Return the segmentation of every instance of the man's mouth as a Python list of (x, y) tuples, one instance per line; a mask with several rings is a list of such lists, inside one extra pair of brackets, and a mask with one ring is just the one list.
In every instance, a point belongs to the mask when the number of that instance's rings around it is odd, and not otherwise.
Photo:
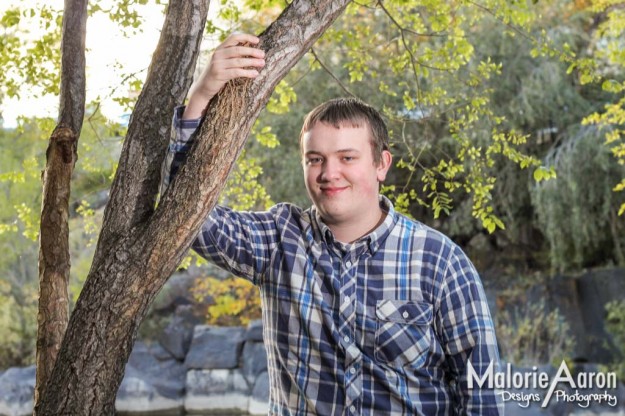
[(347, 189), (348, 189), (347, 185), (346, 187), (324, 187), (320, 188), (322, 193), (325, 195), (329, 196), (333, 196), (338, 194)]

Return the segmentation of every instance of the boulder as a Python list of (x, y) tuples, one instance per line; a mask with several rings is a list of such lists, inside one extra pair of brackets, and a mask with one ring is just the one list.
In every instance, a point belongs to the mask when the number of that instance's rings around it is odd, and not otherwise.
[(620, 268), (594, 270), (586, 273), (577, 279), (577, 289), (579, 296), (579, 302), (582, 312), (580, 316), (580, 322), (582, 329), (579, 334), (580, 338), (584, 340), (586, 348), (583, 361), (608, 364), (615, 358), (609, 343), (613, 343), (611, 335), (607, 333), (604, 325), (606, 314), (605, 305), (609, 302), (615, 300), (621, 301), (625, 292), (625, 268)]
[(156, 342), (150, 342), (148, 346), (148, 353), (158, 361), (170, 361), (168, 360), (183, 361), (176, 358), (172, 353), (163, 347), (160, 343)]
[(241, 360), (241, 366), (242, 372), (246, 379), (250, 384), (254, 384), (256, 377), (266, 370), (267, 372), (267, 355), (265, 347), (262, 342), (249, 342), (249, 341), (244, 344)]
[(225, 369), (216, 369), (210, 370), (202, 369), (198, 370), (192, 369), (187, 372), (186, 381), (186, 395), (184, 401), (184, 408), (187, 413), (233, 412), (241, 413), (247, 411), (249, 406), (250, 390), (247, 383), (239, 370)]
[(175, 315), (169, 324), (165, 328), (158, 338), (159, 343), (174, 357), (179, 360), (184, 360), (189, 350), (194, 331), (192, 322), (181, 316)]
[(162, 412), (179, 412), (183, 405), (183, 399), (182, 395), (169, 397), (160, 393), (157, 385), (159, 380), (153, 380), (148, 378), (141, 372), (131, 366), (127, 366), (124, 378), (116, 396), (115, 406), (117, 415), (131, 414), (139, 412), (143, 413)]
[(195, 328), (190, 348), (185, 360), (185, 365), (187, 369), (233, 369), (238, 367), (239, 360), (244, 340), (245, 329), (241, 327), (219, 327), (202, 325)]
[(34, 365), (26, 368), (10, 368), (2, 373), (0, 377), (0, 415), (7, 416), (19, 416), (32, 414), (36, 372)]
[(245, 341), (263, 342), (263, 325), (262, 320), (254, 320), (248, 325), (245, 336)]
[(116, 397), (116, 409), (118, 413), (168, 411), (175, 411), (182, 409), (185, 384), (186, 369), (183, 364), (172, 356), (158, 344), (148, 345), (142, 342), (137, 342), (134, 347), (126, 366), (125, 375)]
[[(495, 306), (489, 302), (493, 316), (497, 316), (497, 310), (525, 310), (526, 305), (543, 302), (548, 312), (556, 309), (570, 328), (565, 339), (574, 341), (573, 349), (568, 355), (574, 362), (590, 362), (610, 365), (614, 359), (615, 346), (611, 335), (605, 330), (605, 306), (609, 301), (620, 300), (625, 292), (625, 269), (621, 268), (594, 270), (578, 276), (564, 275), (558, 275), (536, 282), (520, 291), (497, 293)], [(544, 357), (549, 355), (549, 351), (537, 351), (546, 363)], [(494, 297), (491, 293), (489, 301)]]
[(558, 309), (570, 327), (570, 337), (575, 340), (575, 346), (571, 356), (574, 361), (610, 364), (613, 359), (613, 352), (610, 347), (611, 337), (605, 329), (606, 303), (613, 300), (620, 300), (625, 292), (625, 269), (614, 269), (594, 270), (579, 276), (556, 276), (548, 281), (541, 289), (533, 288), (530, 299), (544, 298), (547, 305)]
[(159, 313), (171, 314), (175, 312), (178, 306), (185, 305), (192, 305), (194, 301), (190, 290), (194, 283), (195, 279), (186, 273), (176, 273), (170, 277), (158, 295), (151, 307), (154, 312)]
[(257, 377), (253, 386), (252, 392), (249, 403), (248, 413), (252, 415), (267, 415), (269, 412), (269, 377), (267, 371), (264, 371)]

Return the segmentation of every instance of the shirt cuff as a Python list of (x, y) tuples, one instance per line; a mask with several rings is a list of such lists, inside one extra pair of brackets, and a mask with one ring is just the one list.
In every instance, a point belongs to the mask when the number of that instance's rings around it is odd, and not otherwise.
[(174, 130), (173, 140), (170, 144), (183, 145), (192, 143), (191, 137), (200, 125), (202, 118), (188, 119), (181, 119), (185, 109), (185, 105), (175, 107), (172, 125)]

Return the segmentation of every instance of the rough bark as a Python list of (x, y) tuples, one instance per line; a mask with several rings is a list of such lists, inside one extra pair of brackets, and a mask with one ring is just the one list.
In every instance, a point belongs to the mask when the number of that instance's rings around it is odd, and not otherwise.
[[(164, 150), (163, 127), (158, 128), (159, 137), (139, 135), (124, 147), (118, 172), (111, 194), (116, 195), (107, 208), (108, 222), (103, 230), (92, 267), (71, 319), (58, 359), (42, 402), (40, 414), (113, 415), (115, 394), (123, 377), (123, 371), (139, 325), (153, 299), (184, 256), (202, 223), (216, 202), (227, 176), (243, 146), (254, 122), (277, 84), (313, 43), (347, 6), (348, 0), (296, 1), (288, 6), (282, 14), (261, 36), (260, 47), (266, 51), (266, 65), (257, 80), (232, 82), (208, 104), (206, 120), (200, 129), (196, 143), (183, 167), (154, 212), (151, 203), (156, 192), (154, 181), (163, 156), (159, 151)], [(157, 88), (157, 92), (170, 91), (168, 80), (162, 77), (160, 85), (145, 85), (144, 89)], [(171, 106), (165, 110), (168, 124), (172, 110)], [(171, 65), (171, 56), (163, 56), (166, 66)], [(144, 123), (161, 123), (146, 116)], [(160, 110), (162, 102), (158, 100), (152, 111)], [(192, 20), (176, 22), (180, 26)], [(189, 85), (182, 82), (184, 92)], [(162, 142), (153, 144), (150, 140)]]
[(209, 0), (172, 0), (168, 8), (159, 44), (154, 54), (144, 88), (133, 113), (106, 211), (105, 220), (90, 273), (72, 316), (56, 363), (36, 411), (40, 415), (99, 415), (114, 414), (115, 395), (123, 376), (124, 366), (130, 352), (135, 332), (142, 315), (134, 307), (147, 307), (132, 300), (137, 291), (126, 285), (124, 266), (120, 272), (110, 270), (111, 263), (126, 266), (132, 261), (136, 276), (136, 265), (142, 263), (145, 253), (135, 252), (128, 259), (125, 252), (115, 254), (113, 250), (116, 246), (125, 247), (115, 239), (129, 228), (127, 223), (142, 221), (153, 210), (159, 177), (159, 167), (165, 153), (173, 106), (183, 101), (191, 82), (208, 10)]
[(70, 267), (69, 241), (69, 229), (68, 225), (69, 213), (70, 181), (77, 157), (77, 145), (84, 116), (85, 100), (85, 45), (87, 10), (87, 0), (65, 0), (62, 30), (60, 107), (58, 123), (50, 138), (46, 154), (46, 165), (43, 175), (43, 191), (40, 230), (39, 271), (39, 300), (36, 357), (37, 370), (34, 402), (36, 407), (53, 368), (68, 322), (69, 312), (68, 307), (69, 301), (68, 286)]
[(136, 224), (144, 223), (153, 213), (159, 188), (160, 168), (168, 143), (173, 107), (182, 103), (191, 84), (210, 0), (179, 1), (175, 0), (170, 2), (161, 38), (153, 56), (144, 87), (134, 108), (107, 206), (99, 239), (98, 250), (94, 258), (103, 258), (104, 254), (100, 250), (107, 247)]

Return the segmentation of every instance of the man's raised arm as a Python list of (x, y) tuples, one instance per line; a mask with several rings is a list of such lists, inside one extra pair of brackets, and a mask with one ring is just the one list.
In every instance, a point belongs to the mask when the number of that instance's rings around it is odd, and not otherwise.
[(216, 48), (209, 63), (205, 68), (199, 78), (190, 89), (189, 100), (181, 119), (195, 119), (201, 117), (210, 99), (218, 93), (228, 81), (237, 78), (256, 78), (264, 64), (264, 51), (252, 46), (243, 45), (257, 45), (260, 40), (256, 36), (238, 33), (230, 35), (227, 39)]
[(242, 45), (257, 45), (260, 40), (256, 36), (238, 33), (230, 35), (227, 39), (216, 48), (208, 64), (204, 69), (201, 75), (191, 88), (188, 97), (188, 105), (176, 107), (173, 119), (172, 131), (168, 153), (162, 165), (160, 194), (163, 195), (185, 157), (187, 151), (192, 143), (191, 138), (198, 126), (208, 103), (224, 86), (229, 81), (236, 78), (255, 78), (265, 63), (264, 58), (266, 52), (255, 47)]

